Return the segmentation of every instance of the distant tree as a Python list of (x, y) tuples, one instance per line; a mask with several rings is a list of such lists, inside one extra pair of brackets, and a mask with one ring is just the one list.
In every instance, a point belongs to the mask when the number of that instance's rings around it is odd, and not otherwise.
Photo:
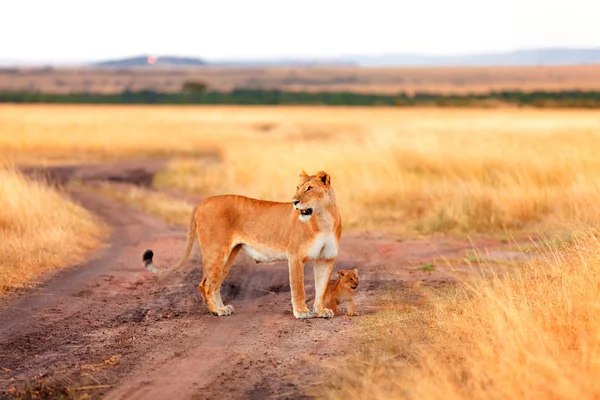
[(206, 92), (207, 88), (207, 84), (201, 81), (185, 81), (182, 87), (182, 91), (184, 92), (193, 93), (202, 93)]

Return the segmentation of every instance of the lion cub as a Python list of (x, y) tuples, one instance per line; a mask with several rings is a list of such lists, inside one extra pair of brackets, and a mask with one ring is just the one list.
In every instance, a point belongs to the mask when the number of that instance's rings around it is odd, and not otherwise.
[(350, 316), (356, 316), (359, 314), (354, 311), (354, 291), (358, 286), (359, 283), (358, 272), (356, 268), (349, 270), (340, 270), (338, 273), (338, 281), (330, 280), (327, 287), (324, 300), (325, 306), (337, 314), (337, 306), (346, 303), (347, 315)]

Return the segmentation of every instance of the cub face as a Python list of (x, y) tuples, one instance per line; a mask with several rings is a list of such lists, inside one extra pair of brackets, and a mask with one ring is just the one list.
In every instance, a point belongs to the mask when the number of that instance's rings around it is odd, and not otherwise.
[(330, 187), (330, 177), (325, 171), (319, 171), (315, 176), (309, 176), (303, 169), (299, 174), (299, 183), (295, 195), (292, 200), (292, 203), (296, 209), (300, 211), (301, 220), (310, 218), (314, 211), (319, 211), (330, 203), (331, 201), (328, 191)]
[(338, 271), (338, 277), (343, 286), (347, 287), (354, 290), (358, 287), (359, 283), (358, 270), (355, 268), (351, 270), (342, 270)]

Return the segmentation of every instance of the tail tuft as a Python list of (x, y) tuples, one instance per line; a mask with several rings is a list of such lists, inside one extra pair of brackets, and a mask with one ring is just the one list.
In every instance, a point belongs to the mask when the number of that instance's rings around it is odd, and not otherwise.
[(148, 249), (143, 254), (143, 261), (144, 265), (148, 265), (146, 264), (152, 263), (154, 254), (153, 251)]
[(153, 263), (153, 258), (154, 254), (152, 250), (149, 249), (144, 252), (142, 258), (144, 268), (155, 274), (162, 275), (170, 273), (176, 271), (181, 268), (189, 256), (193, 246), (195, 242), (196, 224), (195, 219), (195, 214), (199, 204), (193, 210), (190, 216), (190, 223), (189, 221), (187, 236), (185, 252), (182, 258), (177, 265), (172, 268), (168, 269), (157, 268)]
[(161, 271), (156, 268), (153, 264), (153, 255), (154, 255), (152, 250), (147, 250), (143, 253), (143, 257), (142, 259), (144, 267), (150, 271), (151, 272), (157, 274), (159, 274)]

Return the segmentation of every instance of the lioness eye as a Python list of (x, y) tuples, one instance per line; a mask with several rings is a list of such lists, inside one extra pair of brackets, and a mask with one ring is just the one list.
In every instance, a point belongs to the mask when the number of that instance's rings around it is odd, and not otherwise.
[(308, 191), (312, 189), (311, 185), (310, 187), (309, 185), (306, 189), (306, 191)]
[(297, 185), (296, 189), (299, 190), (299, 187)]

